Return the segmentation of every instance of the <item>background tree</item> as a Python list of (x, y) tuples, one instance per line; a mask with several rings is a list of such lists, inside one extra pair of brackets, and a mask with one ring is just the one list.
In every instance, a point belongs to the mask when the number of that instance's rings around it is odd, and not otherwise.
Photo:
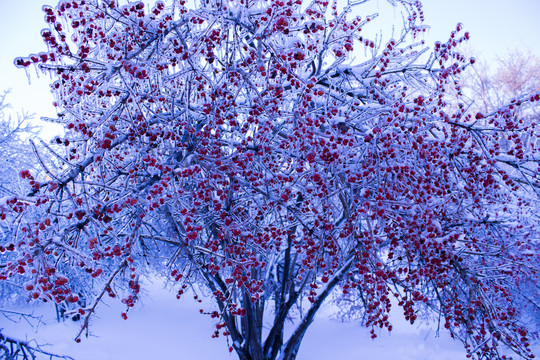
[(28, 114), (24, 113), (17, 114), (16, 121), (10, 114), (9, 105), (6, 101), (9, 92), (4, 92), (0, 97), (0, 149), (2, 153), (0, 160), (0, 197), (11, 196), (21, 192), (22, 188), (28, 185), (20, 180), (16, 175), (21, 169), (28, 169), (30, 167), (37, 169), (33, 160), (33, 155), (30, 149), (25, 143), (24, 138), (29, 138), (36, 134), (36, 129), (29, 122), (32, 117)]
[[(216, 336), (225, 335), (241, 359), (295, 359), (303, 337), (321, 305), (333, 292), (347, 299), (354, 311), (364, 313), (375, 338), (377, 328), (392, 329), (388, 314), (394, 297), (411, 324), (417, 319), (419, 309), (430, 307), (453, 336), (463, 341), (469, 354), (478, 358), (499, 358), (501, 343), (525, 357), (532, 357), (526, 328), (522, 325), (512, 289), (534, 278), (538, 262), (537, 207), (539, 175), (536, 126), (521, 124), (516, 111), (522, 104), (540, 101), (540, 94), (523, 97), (488, 114), (471, 114), (464, 105), (456, 110), (446, 104), (446, 91), (471, 62), (455, 49), (470, 36), (458, 26), (446, 43), (436, 43), (432, 52), (417, 38), (423, 18), (420, 1), (395, 0), (407, 19), (399, 36), (384, 43), (375, 43), (361, 32), (375, 20), (375, 15), (352, 16), (350, 6), (341, 9), (325, 1), (204, 1), (189, 9), (184, 1), (158, 2), (149, 10), (141, 1), (120, 5), (116, 1), (74, 0), (43, 8), (50, 28), (42, 31), (47, 51), (14, 60), (18, 67), (36, 66), (57, 78), (52, 86), (60, 119), (69, 132), (49, 150), (61, 168), (47, 167), (52, 180), (39, 183), (28, 170), (20, 173), (34, 188), (26, 198), (8, 198), (2, 218), (17, 227), (16, 240), (0, 249), (15, 252), (18, 260), (7, 263), (0, 278), (27, 277), (30, 297), (75, 304), (74, 284), (84, 282), (95, 286), (94, 300), (78, 311), (85, 317), (77, 342), (103, 297), (120, 295), (128, 310), (135, 304), (140, 290), (139, 278), (151, 266), (168, 272), (178, 284), (180, 297), (189, 283), (202, 283), (210, 289), (218, 310), (208, 312), (216, 321)], [(36, 205), (48, 213), (39, 222), (25, 218), (25, 212)], [(303, 307), (296, 323), (286, 332), (286, 318), (297, 313), (296, 307)], [(500, 148), (500, 138), (508, 136), (508, 149)]]
[[(517, 49), (513, 49), (505, 55), (498, 58), (494, 65), (490, 65), (482, 61), (470, 68), (466, 74), (462, 78), (462, 85), (465, 90), (470, 92), (470, 96), (476, 106), (481, 110), (488, 112), (494, 111), (501, 106), (508, 103), (513, 99), (518, 98), (524, 94), (533, 94), (540, 91), (540, 59), (529, 51), (524, 51)], [(529, 105), (538, 107), (535, 102)]]

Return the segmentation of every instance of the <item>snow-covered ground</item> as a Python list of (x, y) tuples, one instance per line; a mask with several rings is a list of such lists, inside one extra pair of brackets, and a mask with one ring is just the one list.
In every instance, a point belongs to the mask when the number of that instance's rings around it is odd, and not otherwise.
[[(101, 305), (98, 309), (98, 316), (91, 322), (91, 336), (78, 344), (73, 341), (81, 323), (68, 320), (58, 323), (54, 309), (48, 306), (32, 307), (17, 310), (41, 315), (45, 324), (38, 325), (37, 330), (24, 321), (17, 323), (9, 321), (4, 317), (0, 317), (0, 326), (7, 335), (21, 339), (36, 339), (39, 344), (50, 344), (42, 348), (54, 353), (68, 355), (77, 360), (99, 360), (184, 359), (196, 360), (237, 359), (236, 355), (227, 351), (226, 338), (212, 339), (213, 325), (212, 319), (199, 313), (200, 306), (189, 295), (177, 301), (174, 293), (164, 288), (157, 280), (152, 284), (146, 284), (147, 295), (128, 313), (129, 319), (124, 321), (120, 315), (124, 309), (120, 301), (108, 301), (108, 305)], [(426, 326), (410, 325), (403, 320), (395, 319), (393, 331), (389, 334), (385, 331), (375, 340), (370, 339), (369, 330), (357, 323), (352, 322), (346, 323), (328, 318), (328, 309), (322, 311), (307, 333), (301, 346), (298, 360), (338, 359), (343, 360), (371, 359), (428, 360), (465, 360), (465, 353), (460, 343), (454, 341), (443, 331), (437, 338), (434, 330)]]

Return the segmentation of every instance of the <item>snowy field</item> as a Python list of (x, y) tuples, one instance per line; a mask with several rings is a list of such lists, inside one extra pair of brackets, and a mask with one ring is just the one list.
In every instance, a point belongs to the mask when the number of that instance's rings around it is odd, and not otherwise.
[[(125, 307), (118, 301), (108, 301), (108, 305), (98, 306), (98, 316), (91, 322), (91, 336), (78, 344), (73, 341), (81, 323), (67, 320), (58, 324), (54, 309), (48, 306), (32, 307), (17, 310), (42, 316), (43, 323), (33, 329), (25, 320), (17, 324), (2, 316), (0, 326), (7, 335), (21, 339), (36, 339), (39, 344), (48, 344), (42, 348), (54, 353), (68, 355), (78, 360), (190, 359), (195, 360), (226, 359), (238, 359), (234, 353), (228, 355), (226, 338), (212, 339), (213, 323), (209, 316), (199, 314), (200, 306), (188, 295), (177, 301), (174, 294), (157, 282), (145, 285), (147, 293), (128, 314), (129, 320), (123, 320), (120, 315)], [(437, 338), (435, 330), (423, 325), (411, 325), (394, 316), (394, 330), (389, 334), (384, 330), (375, 341), (370, 339), (369, 330), (357, 323), (346, 323), (328, 318), (330, 311), (324, 308), (307, 333), (300, 349), (298, 360), (338, 359), (345, 360), (367, 359), (394, 360), (454, 360), (467, 359), (460, 343), (454, 341), (443, 331)]]

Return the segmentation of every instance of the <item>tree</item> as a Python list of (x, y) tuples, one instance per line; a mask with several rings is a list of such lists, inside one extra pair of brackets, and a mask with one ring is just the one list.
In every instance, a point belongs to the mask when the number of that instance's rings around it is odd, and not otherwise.
[[(4, 207), (6, 201), (29, 191), (29, 185), (16, 176), (21, 170), (30, 168), (34, 170), (39, 170), (32, 152), (25, 144), (24, 139), (37, 134), (36, 128), (29, 123), (32, 116), (24, 112), (17, 115), (16, 121), (10, 114), (9, 105), (6, 100), (9, 92), (4, 92), (0, 97), (0, 202)], [(37, 355), (43, 355), (53, 359), (72, 359), (71, 357), (53, 354), (48, 352), (32, 341), (24, 341), (7, 336), (3, 329), (0, 329), (0, 358), (18, 360), (35, 359)], [(0, 282), (0, 305), (18, 300), (15, 295), (23, 286), (19, 278), (17, 282)], [(20, 313), (3, 309), (0, 309), (0, 317), (13, 321), (22, 320), (33, 323), (39, 319), (29, 314)], [(11, 223), (1, 222), (0, 227), (0, 244), (12, 243), (14, 230)], [(15, 260), (16, 256), (4, 256), (3, 260)], [(5, 264), (0, 264), (0, 268), (4, 268)]]
[[(25, 144), (24, 137), (30, 137), (36, 134), (36, 128), (29, 123), (32, 116), (24, 112), (17, 115), (16, 121), (12, 115), (10, 107), (6, 99), (9, 93), (6, 91), (0, 97), (0, 152), (2, 155), (0, 158), (0, 208), (6, 200), (18, 195), (23, 195), (29, 191), (28, 184), (15, 175), (24, 169), (29, 169), (37, 170), (38, 168), (31, 150)], [(0, 239), (5, 243), (11, 241), (12, 227), (7, 223), (0, 223)], [(0, 286), (0, 291), (2, 302), (6, 302), (14, 299), (10, 295), (14, 293), (13, 289), (11, 285), (6, 286), (2, 283)]]
[(30, 167), (38, 169), (32, 159), (32, 154), (24, 143), (23, 138), (35, 135), (37, 129), (28, 123), (33, 118), (29, 114), (23, 113), (17, 115), (17, 120), (14, 120), (9, 114), (9, 104), (5, 101), (9, 92), (4, 92), (0, 97), (0, 150), (2, 153), (0, 160), (0, 197), (17, 194), (22, 190), (22, 186), (28, 186), (12, 175), (17, 173), (22, 169)]
[[(53, 85), (59, 119), (68, 131), (53, 152), (61, 168), (50, 172), (51, 181), (37, 182), (29, 171), (20, 173), (34, 188), (25, 199), (9, 198), (1, 218), (17, 225), (16, 241), (1, 248), (18, 254), (3, 270), (2, 279), (18, 276), (28, 277), (31, 298), (74, 303), (77, 297), (70, 288), (81, 281), (94, 285), (95, 299), (79, 311), (85, 316), (77, 342), (104, 295), (122, 297), (128, 311), (135, 304), (140, 289), (139, 278), (151, 266), (171, 273), (182, 295), (188, 284), (199, 283), (209, 287), (218, 309), (208, 313), (217, 320), (215, 336), (227, 336), (240, 359), (294, 359), (316, 312), (332, 293), (347, 299), (352, 311), (363, 314), (375, 338), (377, 328), (392, 328), (388, 314), (394, 298), (412, 324), (422, 308), (431, 308), (454, 337), (463, 341), (469, 354), (477, 358), (501, 358), (500, 345), (505, 345), (524, 357), (532, 357), (526, 328), (520, 321), (520, 309), (514, 306), (520, 281), (535, 279), (538, 261), (538, 133), (534, 124), (523, 125), (515, 112), (523, 104), (540, 101), (540, 94), (521, 97), (491, 113), (468, 113), (466, 105), (455, 110), (445, 102), (447, 89), (471, 62), (455, 49), (470, 36), (458, 26), (446, 43), (436, 43), (431, 52), (416, 36), (424, 30), (420, 1), (396, 0), (406, 19), (401, 36), (381, 44), (369, 39), (362, 32), (377, 16), (352, 16), (353, 5), (342, 8), (324, 1), (205, 1), (190, 9), (183, 0), (167, 4), (159, 1), (149, 10), (141, 1), (120, 5), (116, 1), (76, 0), (43, 9), (50, 28), (42, 31), (47, 51), (14, 60), (20, 68), (35, 66), (57, 78)], [(38, 222), (26, 220), (24, 213), (36, 205), (49, 213)], [(298, 306), (305, 307), (292, 329), (285, 331), (286, 320)], [(509, 149), (500, 149), (499, 140), (508, 135)], [(524, 143), (520, 134), (530, 134)]]
[[(540, 91), (540, 59), (529, 51), (525, 50), (514, 49), (509, 51), (503, 56), (499, 57), (493, 66), (481, 61), (466, 70), (460, 80), (461, 91), (465, 93), (471, 108), (474, 112), (489, 113), (494, 112), (500, 107), (520, 97), (520, 94), (529, 93), (535, 93)], [(535, 324), (537, 334), (540, 329), (540, 303), (535, 299), (537, 281), (531, 281), (532, 290), (528, 290), (528, 282), (521, 283), (520, 289), (522, 301), (519, 306)], [(529, 102), (519, 107), (518, 115), (528, 126), (539, 121), (540, 117), (540, 102)], [(506, 151), (508, 143), (505, 139), (501, 139), (501, 145)], [(522, 141), (527, 142), (528, 133), (521, 133)]]
[(0, 354), (4, 359), (15, 360), (35, 360), (39, 354), (47, 357), (50, 359), (59, 359), (74, 360), (71, 356), (59, 355), (43, 350), (40, 346), (28, 341), (24, 341), (5, 336), (5, 335), (0, 332)]

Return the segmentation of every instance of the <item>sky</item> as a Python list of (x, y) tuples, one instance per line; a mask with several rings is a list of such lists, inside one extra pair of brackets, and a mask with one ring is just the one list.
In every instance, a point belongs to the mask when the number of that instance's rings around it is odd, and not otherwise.
[[(530, 49), (535, 55), (540, 56), (540, 43), (537, 39), (540, 34), (540, 22), (537, 18), (540, 14), (540, 0), (423, 0), (426, 23), (432, 27), (425, 37), (426, 43), (431, 44), (437, 40), (445, 40), (460, 21), (464, 25), (464, 29), (471, 34), (470, 46), (476, 57), (489, 61), (505, 54), (510, 49), (518, 47)], [(24, 111), (36, 114), (36, 118), (43, 116), (54, 117), (55, 112), (52, 106), (53, 99), (49, 92), (48, 84), (51, 80), (42, 74), (38, 78), (34, 69), (28, 72), (14, 67), (13, 58), (45, 50), (40, 35), (40, 30), (45, 27), (41, 8), (43, 4), (55, 4), (54, 0), (0, 0), (0, 40), (2, 48), (0, 55), (0, 91), (11, 89), (11, 94), (8, 99), (16, 111)], [(386, 31), (391, 31), (391, 22), (401, 21), (401, 15), (393, 13), (388, 17), (387, 0), (371, 0), (373, 9), (381, 12), (380, 26)], [(46, 123), (45, 130), (50, 133), (53, 126)], [(378, 26), (375, 22), (372, 26)], [(53, 131), (61, 131), (57, 128)]]

